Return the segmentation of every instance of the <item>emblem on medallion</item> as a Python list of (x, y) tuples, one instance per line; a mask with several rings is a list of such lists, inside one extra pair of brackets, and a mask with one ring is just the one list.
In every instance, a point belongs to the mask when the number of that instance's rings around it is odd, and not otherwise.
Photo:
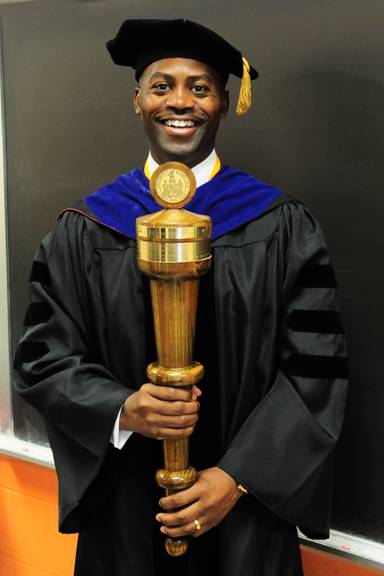
[(189, 202), (195, 194), (196, 186), (195, 178), (191, 169), (182, 163), (176, 162), (169, 162), (159, 166), (152, 176), (150, 184), (151, 193), (158, 204), (166, 208), (181, 208)]

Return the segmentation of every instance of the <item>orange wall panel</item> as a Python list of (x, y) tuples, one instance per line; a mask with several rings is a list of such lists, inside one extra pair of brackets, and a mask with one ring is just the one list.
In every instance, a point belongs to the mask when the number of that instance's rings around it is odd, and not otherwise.
[(383, 576), (384, 572), (384, 568), (375, 568), (361, 562), (356, 562), (325, 552), (303, 545), (302, 544), (301, 549), (305, 576)]
[(4, 556), (0, 556), (0, 572), (1, 576), (46, 576), (47, 573), (36, 568), (30, 565), (22, 563)]
[(0, 457), (0, 576), (72, 576), (73, 572), (74, 556), (77, 536), (73, 535), (62, 535), (58, 533), (57, 488), (56, 476), (53, 470), (7, 457)]

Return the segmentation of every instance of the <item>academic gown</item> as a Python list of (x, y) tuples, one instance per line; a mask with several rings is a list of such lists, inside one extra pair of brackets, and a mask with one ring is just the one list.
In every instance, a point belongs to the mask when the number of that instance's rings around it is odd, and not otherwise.
[(206, 570), (208, 557), (212, 562), (211, 576), (298, 576), (302, 573), (295, 526), (312, 538), (328, 537), (331, 500), (333, 453), (342, 422), (346, 385), (345, 344), (335, 295), (336, 285), (322, 233), (315, 219), (302, 204), (286, 198), (246, 223), (216, 238), (212, 243), (213, 263), (210, 271), (201, 281), (194, 357), (205, 365), (199, 421), (191, 438), (190, 461), (198, 470), (218, 465), (248, 490), (218, 526), (192, 540), (186, 557), (168, 558), (155, 516), (162, 493), (153, 479), (162, 459), (161, 443), (134, 433), (120, 451), (109, 442), (114, 422), (125, 399), (146, 381), (145, 366), (156, 358), (148, 282), (137, 269), (135, 240), (76, 210), (65, 212), (37, 252), (30, 277), (31, 301), (15, 362), (17, 391), (44, 416), (59, 480), (60, 529), (63, 533), (80, 531), (75, 576), (156, 576), (171, 575), (196, 576)]

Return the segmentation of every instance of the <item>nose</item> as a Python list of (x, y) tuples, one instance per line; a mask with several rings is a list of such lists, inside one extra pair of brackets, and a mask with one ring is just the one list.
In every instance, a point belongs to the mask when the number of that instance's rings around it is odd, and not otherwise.
[(185, 87), (179, 86), (181, 87), (176, 87), (168, 93), (167, 106), (177, 113), (180, 114), (186, 111), (191, 111), (194, 106), (194, 101), (193, 96), (189, 89)]

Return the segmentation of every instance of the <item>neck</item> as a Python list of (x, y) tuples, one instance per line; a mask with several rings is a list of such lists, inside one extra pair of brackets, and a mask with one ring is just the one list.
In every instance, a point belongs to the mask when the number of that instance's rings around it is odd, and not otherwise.
[(192, 157), (180, 155), (176, 155), (170, 159), (169, 155), (164, 155), (154, 150), (149, 147), (150, 153), (155, 162), (160, 165), (169, 162), (173, 161), (180, 162), (191, 168), (195, 167), (209, 157), (214, 149), (214, 145), (213, 144), (209, 151), (201, 154), (202, 155)]

